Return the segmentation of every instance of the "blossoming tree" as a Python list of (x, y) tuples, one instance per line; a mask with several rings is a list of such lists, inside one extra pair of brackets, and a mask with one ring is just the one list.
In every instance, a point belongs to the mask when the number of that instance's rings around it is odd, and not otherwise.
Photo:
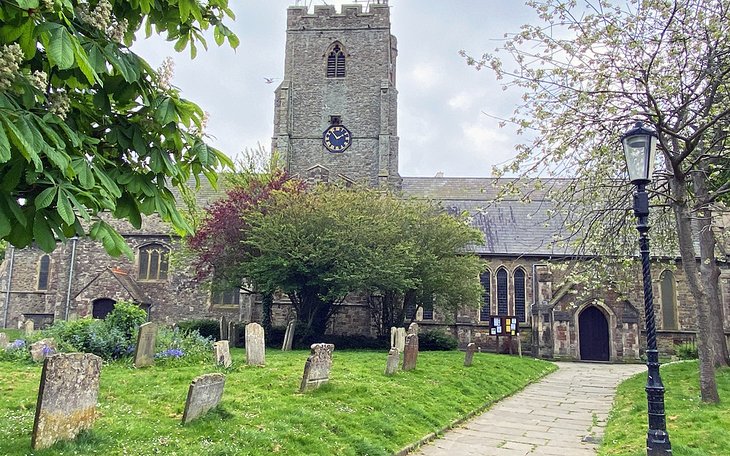
[(215, 184), (215, 169), (230, 162), (221, 152), (205, 144), (202, 133), (203, 109), (180, 97), (180, 93), (129, 48), (142, 27), (147, 34), (164, 32), (178, 51), (188, 48), (194, 58), (198, 45), (206, 45), (202, 31), (212, 28), (215, 41), (220, 45), (226, 40), (235, 49), (239, 40), (222, 21), (234, 17), (227, 0), (90, 0), (4, 0), (0, 9), (0, 206), (0, 238), (20, 248), (34, 242), (45, 251), (52, 251), (58, 239), (87, 234), (101, 242), (109, 253), (116, 255), (129, 250), (124, 241), (99, 215), (105, 210), (140, 227), (142, 214), (157, 213), (180, 231), (190, 231), (168, 187), (184, 185), (190, 177), (203, 174)]

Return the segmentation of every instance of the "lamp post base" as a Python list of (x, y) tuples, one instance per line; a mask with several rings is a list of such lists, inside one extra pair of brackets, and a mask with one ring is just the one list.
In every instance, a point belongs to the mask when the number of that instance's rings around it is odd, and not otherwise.
[(663, 456), (672, 455), (672, 450), (668, 434), (662, 430), (649, 430), (647, 434), (647, 456)]

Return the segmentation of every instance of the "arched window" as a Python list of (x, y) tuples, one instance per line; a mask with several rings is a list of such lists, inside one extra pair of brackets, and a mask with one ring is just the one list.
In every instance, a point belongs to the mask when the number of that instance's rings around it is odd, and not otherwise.
[(211, 304), (215, 306), (235, 306), (237, 307), (240, 303), (240, 288), (228, 288), (230, 289), (218, 290), (213, 290), (211, 293)]
[(496, 272), (497, 284), (497, 311), (498, 315), (508, 315), (508, 274), (505, 268), (501, 268)]
[(335, 43), (327, 57), (327, 70), (326, 74), (327, 78), (345, 78), (345, 54), (342, 49), (340, 43)]
[(145, 281), (162, 281), (167, 280), (168, 268), (168, 263), (169, 249), (163, 245), (159, 244), (149, 244), (139, 248), (139, 267), (138, 280)]
[(525, 275), (525, 271), (521, 268), (519, 268), (514, 271), (513, 277), (515, 312), (518, 322), (526, 322), (526, 298)]
[(678, 330), (677, 317), (676, 282), (675, 281), (674, 275), (671, 270), (666, 270), (661, 273), (660, 278), (661, 303), (662, 321), (662, 328), (668, 330)]
[(480, 274), (480, 281), (482, 288), (482, 305), (480, 311), (480, 321), (488, 321), (491, 311), (491, 275), (490, 271), (486, 270)]
[(48, 289), (50, 270), (50, 259), (49, 255), (44, 255), (39, 259), (38, 271), (38, 275), (37, 290), (46, 290)]
[(434, 318), (434, 307), (433, 300), (431, 300), (423, 303), (422, 310), (422, 320), (433, 320)]

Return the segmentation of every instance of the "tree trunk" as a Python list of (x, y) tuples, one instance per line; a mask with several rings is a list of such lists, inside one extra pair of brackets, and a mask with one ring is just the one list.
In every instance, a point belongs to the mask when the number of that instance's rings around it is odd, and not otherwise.
[(707, 183), (707, 177), (709, 170), (705, 169), (707, 164), (703, 164), (698, 172), (693, 173), (692, 182), (695, 194), (701, 205), (698, 210), (696, 217), (699, 223), (700, 269), (700, 277), (708, 299), (711, 330), (709, 339), (711, 344), (713, 359), (713, 366), (718, 367), (726, 367), (730, 365), (730, 357), (724, 333), (724, 310), (722, 304), (719, 280), (720, 272), (715, 255), (716, 241), (714, 232), (712, 228), (713, 216), (708, 200), (709, 194)]
[(697, 325), (697, 343), (699, 358), (700, 391), (702, 400), (709, 403), (719, 403), (719, 396), (715, 377), (714, 360), (711, 337), (711, 311), (708, 297), (698, 276), (689, 209), (687, 205), (687, 194), (684, 180), (680, 180), (676, 175), (670, 178), (670, 187), (673, 200), (672, 206), (676, 220), (680, 253), (688, 286), (695, 302)]
[(334, 303), (331, 301), (321, 301), (319, 290), (306, 287), (289, 296), (296, 307), (297, 315), (297, 320), (302, 330), (296, 330), (297, 338), (306, 343), (312, 343), (317, 339), (322, 337), (327, 329), (327, 325)]

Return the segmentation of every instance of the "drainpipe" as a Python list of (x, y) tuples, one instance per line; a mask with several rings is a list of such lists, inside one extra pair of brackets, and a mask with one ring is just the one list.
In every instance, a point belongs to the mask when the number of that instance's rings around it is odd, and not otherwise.
[(14, 261), (14, 257), (15, 249), (12, 245), (8, 245), (10, 252), (9, 266), (8, 273), (6, 289), (6, 295), (4, 313), (3, 324), (3, 328), (7, 328), (9, 307), (10, 302), (11, 290), (12, 277)]
[(68, 321), (69, 315), (70, 303), (72, 286), (72, 282), (74, 274), (74, 269), (76, 249), (78, 239), (77, 235), (71, 238), (72, 243), (71, 252), (71, 257), (69, 269), (68, 283), (67, 288), (65, 308), (64, 320)]

